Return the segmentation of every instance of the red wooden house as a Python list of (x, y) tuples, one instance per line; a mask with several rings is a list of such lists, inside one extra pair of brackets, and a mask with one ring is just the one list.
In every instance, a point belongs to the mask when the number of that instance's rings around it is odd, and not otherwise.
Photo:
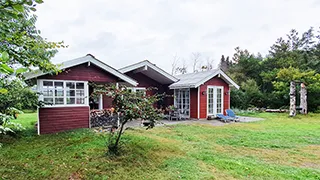
[(198, 119), (208, 118), (206, 117), (210, 116), (214, 116), (219, 113), (225, 114), (225, 110), (230, 108), (230, 86), (235, 86), (233, 87), (240, 88), (237, 84), (220, 69), (213, 70), (193, 73), (180, 75), (176, 76), (180, 81), (174, 83), (169, 86), (169, 88), (174, 90), (174, 98), (175, 96), (174, 104), (177, 108), (182, 110), (186, 117)]
[[(101, 96), (97, 99), (88, 98), (93, 91), (93, 89), (88, 82), (122, 85), (132, 88), (132, 91), (146, 91), (146, 94), (164, 93), (174, 95), (174, 99), (169, 97), (155, 105), (160, 108), (169, 106), (174, 104), (177, 108), (181, 109), (185, 116), (198, 119), (207, 118), (207, 116), (223, 113), (225, 109), (229, 108), (230, 102), (230, 85), (239, 88), (222, 70), (208, 71), (181, 75), (174, 77), (160, 68), (146, 60), (117, 70), (100, 61), (93, 56), (89, 54), (83, 57), (64, 62), (59, 66), (63, 72), (54, 75), (42, 72), (38, 70), (24, 75), (28, 81), (37, 84), (37, 91), (41, 93), (40, 100), (53, 104), (38, 109), (38, 134), (52, 133), (79, 128), (90, 128), (90, 109), (101, 109), (111, 107), (112, 99)], [(150, 87), (156, 87), (158, 90), (147, 91), (145, 90)]]

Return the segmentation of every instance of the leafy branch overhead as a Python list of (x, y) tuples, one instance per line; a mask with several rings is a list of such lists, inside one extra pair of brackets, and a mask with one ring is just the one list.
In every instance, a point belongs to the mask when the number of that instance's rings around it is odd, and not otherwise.
[(37, 16), (31, 12), (36, 10), (37, 5), (44, 2), (41, 0), (24, 0), (12, 1), (6, 0), (0, 2), (0, 52), (1, 56), (0, 61), (0, 73), (11, 74), (15, 73), (20, 74), (34, 67), (38, 68), (43, 71), (57, 71), (56, 66), (51, 63), (50, 60), (57, 52), (57, 48), (65, 48), (63, 41), (59, 42), (50, 42), (40, 36), (40, 30), (37, 29), (35, 25), (37, 18)]
[[(34, 13), (36, 10), (37, 5), (44, 2), (41, 0), (1, 0), (0, 3), (0, 82), (0, 109), (2, 121), (0, 121), (0, 133), (8, 132), (14, 129), (19, 130), (19, 125), (10, 122), (10, 121), (18, 111), (13, 111), (14, 109), (21, 108), (34, 108), (38, 103), (37, 94), (34, 92), (21, 81), (23, 78), (22, 74), (33, 69), (33, 68), (37, 68), (45, 72), (58, 72), (58, 68), (49, 60), (57, 53), (57, 48), (66, 48), (63, 42), (51, 42), (42, 37), (40, 30), (37, 29), (35, 25), (37, 17)], [(22, 98), (25, 101), (21, 101)]]

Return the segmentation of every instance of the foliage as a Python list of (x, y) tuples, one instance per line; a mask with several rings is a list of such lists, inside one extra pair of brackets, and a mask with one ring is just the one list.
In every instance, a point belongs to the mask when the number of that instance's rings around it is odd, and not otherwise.
[(250, 107), (257, 107), (255, 106), (261, 107), (263, 104), (264, 98), (262, 92), (261, 92), (259, 87), (256, 82), (252, 79), (248, 79), (247, 81), (241, 83), (241, 88), (240, 90), (234, 89), (231, 90), (231, 95), (232, 102), (231, 106), (234, 107), (236, 107), (242, 109), (246, 109)]
[[(41, 36), (35, 25), (37, 18), (33, 13), (36, 9), (36, 5), (44, 2), (41, 0), (18, 0), (14, 1), (10, 0), (2, 0), (0, 3), (0, 81), (0, 112), (9, 115), (15, 115), (15, 113), (9, 111), (15, 108), (34, 108), (37, 100), (37, 96), (18, 81), (23, 78), (22, 74), (33, 69), (31, 68), (39, 68), (39, 70), (46, 72), (58, 72), (58, 68), (49, 61), (57, 52), (57, 48), (62, 48), (66, 47), (63, 42), (49, 42)], [(10, 124), (9, 119), (7, 124), (14, 125)]]
[[(0, 138), (4, 136), (5, 135), (9, 134), (10, 135), (15, 134), (16, 131), (19, 131), (24, 129), (21, 124), (12, 122), (13, 118), (13, 116), (8, 115), (0, 113)], [(0, 141), (0, 146), (1, 148), (2, 144)]]
[(250, 106), (247, 104), (247, 100), (245, 92), (240, 89), (239, 90), (234, 88), (232, 88), (231, 91), (230, 95), (231, 105), (232, 108), (246, 109)]
[[(155, 128), (146, 133), (143, 129), (127, 130), (122, 139), (126, 144), (121, 155), (116, 157), (110, 158), (103, 157), (105, 149), (101, 146), (105, 141), (105, 136), (99, 133), (95, 133), (89, 129), (83, 129), (43, 136), (38, 136), (36, 133), (6, 140), (0, 152), (0, 157), (5, 157), (0, 159), (0, 179), (156, 179), (284, 179), (320, 179), (319, 163), (320, 165), (319, 153), (320, 136), (319, 131), (319, 125), (320, 114), (310, 114), (306, 116), (296, 116), (294, 124), (287, 114), (277, 114), (263, 113), (257, 115), (267, 120), (253, 123), (239, 123), (216, 127), (196, 124), (165, 126)], [(36, 122), (36, 114), (22, 114), (16, 121), (30, 129), (34, 129), (30, 121)]]
[(0, 72), (6, 74), (14, 74), (19, 75), (32, 67), (36, 67), (43, 71), (57, 71), (56, 66), (51, 63), (50, 60), (57, 52), (56, 48), (65, 47), (63, 42), (50, 42), (40, 36), (40, 31), (36, 29), (35, 25), (37, 18), (32, 12), (36, 10), (35, 5), (42, 3), (42, 0), (22, 0), (16, 1), (6, 0), (0, 2), (0, 50), (1, 56), (0, 67)]
[(40, 105), (38, 101), (38, 95), (34, 92), (22, 82), (18, 79), (14, 80), (9, 80), (5, 79), (1, 81), (0, 82), (0, 88), (6, 89), (6, 93), (0, 93), (0, 112), (6, 114), (13, 115), (15, 114), (9, 113), (10, 109), (14, 108), (19, 109), (35, 109)]
[[(277, 108), (289, 106), (289, 87), (290, 81), (304, 82), (307, 86), (308, 92), (308, 108), (310, 111), (314, 111), (320, 106), (320, 102), (315, 95), (320, 93), (320, 74), (320, 31), (314, 32), (313, 27), (308, 30), (300, 35), (296, 30), (291, 30), (286, 38), (279, 38), (271, 47), (269, 53), (264, 58), (259, 54), (255, 56), (247, 50), (243, 50), (237, 47), (233, 59), (233, 64), (229, 66), (228, 71), (230, 75), (237, 83), (241, 85), (242, 93), (236, 91), (230, 95), (243, 100), (248, 99), (242, 104), (236, 100), (231, 99), (231, 106), (240, 108), (252, 106)], [(251, 82), (247, 85), (249, 79)], [(247, 89), (252, 86), (251, 90)]]
[[(120, 114), (120, 130), (112, 135), (111, 140), (107, 141), (109, 142), (108, 146), (109, 152), (117, 154), (119, 149), (119, 142), (124, 129), (125, 124), (129, 121), (136, 119), (147, 120), (149, 124), (148, 128), (153, 128), (155, 124), (156, 120), (160, 119), (160, 111), (155, 108), (154, 105), (156, 102), (160, 100), (161, 95), (147, 95), (143, 92), (133, 92), (124, 86), (119, 88), (113, 85), (95, 85), (94, 91), (92, 96), (96, 96), (100, 94), (103, 94), (113, 99), (113, 104), (114, 112)], [(149, 88), (147, 91), (153, 90)]]

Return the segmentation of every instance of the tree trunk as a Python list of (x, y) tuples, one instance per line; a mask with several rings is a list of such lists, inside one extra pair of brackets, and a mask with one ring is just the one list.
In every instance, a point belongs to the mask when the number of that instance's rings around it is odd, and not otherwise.
[(114, 148), (115, 147), (117, 149), (118, 149), (118, 145), (123, 131), (124, 125), (125, 125), (127, 121), (123, 121), (125, 122), (121, 123), (120, 131), (116, 140)]
[(289, 114), (291, 117), (296, 116), (296, 83), (293, 81), (291, 81), (290, 84), (290, 112)]
[(307, 114), (307, 90), (304, 83), (301, 83), (300, 99), (300, 108), (302, 108), (300, 112), (302, 114)]

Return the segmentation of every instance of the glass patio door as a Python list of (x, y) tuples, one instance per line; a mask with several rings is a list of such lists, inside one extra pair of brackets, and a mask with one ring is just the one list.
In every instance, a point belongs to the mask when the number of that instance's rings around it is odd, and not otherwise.
[(179, 109), (181, 113), (187, 116), (188, 118), (190, 115), (190, 89), (175, 89), (174, 92), (175, 101), (174, 103), (175, 107)]
[(209, 86), (207, 90), (207, 114), (210, 115), (215, 115), (221, 113), (223, 113), (223, 87), (217, 86)]

